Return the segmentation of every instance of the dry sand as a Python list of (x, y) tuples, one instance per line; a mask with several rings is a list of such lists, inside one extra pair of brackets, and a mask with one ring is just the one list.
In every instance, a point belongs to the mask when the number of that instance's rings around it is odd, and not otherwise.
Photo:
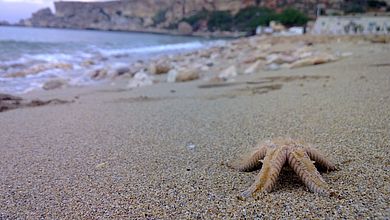
[[(386, 219), (390, 219), (390, 178), (390, 44), (356, 43), (335, 43), (321, 46), (333, 49), (353, 52), (352, 56), (338, 62), (290, 70), (263, 72), (254, 75), (238, 77), (234, 83), (221, 87), (197, 86), (204, 85), (204, 81), (176, 84), (159, 84), (130, 91), (108, 86), (65, 89), (27, 95), (23, 98), (57, 98), (76, 101), (68, 104), (17, 109), (0, 113), (0, 219), (104, 219), (113, 218), (136, 219), (212, 219), (271, 218)], [(289, 136), (311, 142), (338, 165), (341, 170), (323, 174), (324, 178), (337, 193), (336, 197), (322, 197), (307, 191), (296, 175), (284, 169), (273, 192), (245, 201), (238, 200), (237, 195), (251, 185), (257, 173), (241, 173), (226, 167), (226, 163), (251, 150), (257, 141), (280, 136)]]

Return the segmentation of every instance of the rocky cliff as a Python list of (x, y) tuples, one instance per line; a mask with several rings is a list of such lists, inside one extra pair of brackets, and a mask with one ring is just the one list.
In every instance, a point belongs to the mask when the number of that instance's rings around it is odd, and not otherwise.
[(170, 29), (176, 25), (182, 18), (190, 16), (199, 11), (204, 9), (210, 11), (220, 10), (229, 11), (233, 14), (243, 8), (254, 5), (267, 7), (279, 10), (288, 7), (294, 7), (309, 14), (314, 14), (318, 4), (328, 7), (335, 8), (339, 7), (341, 0), (124, 0), (120, 1), (98, 2), (55, 2), (55, 14), (48, 9), (43, 9), (33, 14), (31, 19), (21, 22), (25, 25), (31, 26), (69, 28), (112, 30), (135, 31), (161, 31)]

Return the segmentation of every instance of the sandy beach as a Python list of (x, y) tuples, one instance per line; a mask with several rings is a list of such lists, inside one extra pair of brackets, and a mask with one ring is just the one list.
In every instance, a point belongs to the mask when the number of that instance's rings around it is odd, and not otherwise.
[[(313, 44), (316, 49), (349, 52), (348, 56), (335, 62), (298, 68), (283, 68), (273, 71), (260, 70), (253, 74), (239, 75), (232, 81), (211, 83), (202, 79), (183, 83), (163, 83), (132, 89), (126, 88), (128, 81), (118, 79), (115, 85), (105, 85), (32, 92), (22, 96), (26, 99), (62, 99), (69, 103), (16, 109), (0, 112), (0, 219), (246, 219), (278, 219), (282, 218), (297, 219), (389, 219), (390, 213), (390, 44), (372, 43), (368, 41), (335, 41)], [(258, 171), (248, 173), (235, 171), (226, 165), (252, 149), (260, 141), (278, 137), (288, 137), (299, 138), (311, 143), (339, 166), (339, 170), (321, 174), (336, 195), (327, 197), (311, 194), (291, 170), (283, 170), (274, 190), (245, 201), (238, 200), (237, 195), (252, 184)]]

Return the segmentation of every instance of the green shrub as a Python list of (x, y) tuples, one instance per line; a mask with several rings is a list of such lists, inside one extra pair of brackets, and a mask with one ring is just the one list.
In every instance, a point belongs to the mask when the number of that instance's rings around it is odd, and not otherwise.
[(340, 16), (343, 15), (338, 12), (332, 12), (328, 15), (331, 16)]
[(208, 11), (203, 9), (204, 10), (199, 11), (195, 14), (189, 17), (185, 18), (184, 18), (180, 21), (184, 21), (188, 23), (192, 26), (194, 30), (198, 30), (200, 25), (200, 22), (204, 20), (207, 20), (209, 16), (209, 12)]
[(347, 3), (344, 7), (344, 12), (348, 14), (353, 13), (364, 13), (365, 11), (365, 9), (363, 5), (361, 4), (356, 3), (352, 2), (351, 3)]
[(383, 1), (375, 0), (368, 0), (367, 3), (368, 7), (372, 8), (376, 8), (387, 7), (387, 3)]
[(154, 23), (154, 25), (157, 25), (166, 21), (166, 16), (167, 10), (161, 10), (159, 11), (158, 11), (152, 19)]
[(174, 30), (178, 28), (178, 23), (174, 22), (172, 23), (170, 23), (166, 28), (170, 30)]
[(215, 31), (219, 30), (226, 31), (235, 31), (252, 32), (259, 26), (265, 26), (269, 25), (270, 21), (274, 20), (278, 21), (287, 26), (292, 26), (297, 25), (301, 26), (306, 24), (309, 19), (305, 14), (295, 9), (290, 8), (286, 9), (281, 13), (277, 14), (271, 9), (253, 6), (251, 6), (240, 10), (233, 18), (229, 11), (212, 11), (212, 12), (205, 10), (200, 11), (190, 17), (184, 18), (180, 21), (184, 21), (188, 23), (192, 26), (194, 30), (198, 30), (203, 21), (207, 21), (208, 29), (210, 31)]
[(257, 26), (264, 26), (269, 25), (269, 22), (275, 18), (275, 12), (271, 9), (252, 6), (240, 10), (235, 16), (234, 19), (234, 26), (236, 30), (250, 32), (255, 30)]
[(233, 18), (229, 11), (214, 11), (210, 13), (208, 21), (208, 28), (210, 31), (214, 31), (219, 30), (227, 31), (231, 30), (233, 22)]
[(298, 10), (291, 8), (286, 8), (282, 13), (278, 14), (275, 20), (276, 20), (282, 23), (283, 25), (288, 26), (296, 26), (294, 25), (300, 26), (305, 25), (309, 19), (308, 18), (306, 15)]

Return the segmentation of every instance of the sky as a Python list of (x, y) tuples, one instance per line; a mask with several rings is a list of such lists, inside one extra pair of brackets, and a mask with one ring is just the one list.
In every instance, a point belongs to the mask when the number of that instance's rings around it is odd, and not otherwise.
[[(35, 12), (40, 9), (47, 7), (48, 7), (52, 8), (52, 12), (54, 10), (54, 6), (53, 2), (58, 0), (0, 0), (0, 21), (4, 20), (12, 23), (16, 23), (17, 22), (21, 19), (29, 18), (33, 12)], [(94, 1), (105, 1), (103, 0), (76, 0), (79, 1), (89, 2)]]

